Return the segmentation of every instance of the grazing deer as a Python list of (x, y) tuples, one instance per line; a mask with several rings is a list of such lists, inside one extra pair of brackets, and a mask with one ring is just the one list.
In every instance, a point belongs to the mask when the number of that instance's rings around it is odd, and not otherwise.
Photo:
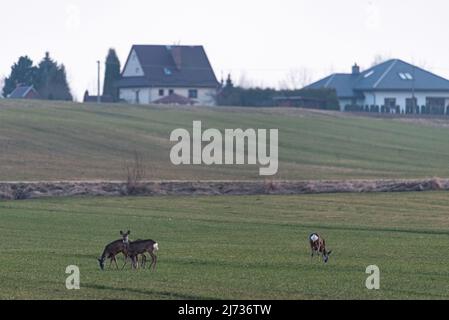
[(331, 255), (332, 251), (327, 251), (326, 248), (325, 240), (321, 236), (316, 233), (314, 233), (310, 235), (309, 239), (312, 253), (311, 254), (311, 255), (313, 259), (315, 252), (318, 256), (321, 254), (325, 263), (327, 263), (330, 255)]
[(157, 262), (157, 257), (155, 253), (160, 249), (158, 243), (152, 240), (137, 240), (129, 243), (128, 250), (128, 256), (131, 260), (132, 264), (132, 268), (138, 269), (138, 259), (139, 255), (142, 255), (142, 268), (145, 268), (146, 264), (146, 258), (145, 253), (148, 252), (152, 259), (149, 269), (153, 268), (155, 270)]
[(117, 262), (116, 257), (119, 253), (123, 253), (126, 259), (127, 255), (128, 256), (129, 236), (131, 232), (124, 233), (123, 231), (120, 231), (120, 235), (122, 236), (122, 239), (114, 241), (106, 246), (101, 257), (98, 260), (101, 270), (104, 270), (104, 264), (106, 259), (110, 259), (110, 263), (109, 267), (110, 267), (114, 261), (118, 270), (119, 268)]

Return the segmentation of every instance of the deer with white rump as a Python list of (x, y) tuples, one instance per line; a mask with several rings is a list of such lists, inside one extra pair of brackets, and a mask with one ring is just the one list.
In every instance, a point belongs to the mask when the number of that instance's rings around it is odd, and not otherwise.
[(129, 243), (128, 250), (128, 256), (131, 260), (132, 264), (132, 268), (137, 269), (139, 262), (138, 256), (142, 254), (142, 263), (141, 265), (144, 269), (146, 265), (146, 258), (145, 253), (149, 253), (152, 259), (149, 269), (156, 270), (157, 258), (156, 253), (159, 249), (159, 244), (152, 240), (138, 240)]
[(311, 253), (312, 259), (316, 253), (318, 256), (322, 255), (324, 263), (327, 263), (330, 255), (331, 255), (332, 251), (327, 251), (325, 241), (319, 234), (315, 233), (312, 233), (309, 238), (311, 250)]

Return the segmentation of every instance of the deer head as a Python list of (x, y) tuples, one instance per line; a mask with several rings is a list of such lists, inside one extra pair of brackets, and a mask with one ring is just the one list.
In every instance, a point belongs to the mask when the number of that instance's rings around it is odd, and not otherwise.
[(104, 271), (104, 264), (105, 260), (104, 258), (100, 258), (99, 260), (98, 258), (99, 265), (102, 271)]
[(329, 259), (330, 254), (331, 256), (332, 250), (328, 252), (324, 252), (323, 255), (324, 262), (327, 263)]
[(122, 236), (123, 242), (123, 243), (128, 244), (129, 242), (129, 237), (131, 232), (129, 231), (126, 233), (125, 233), (122, 231), (120, 231), (120, 235)]

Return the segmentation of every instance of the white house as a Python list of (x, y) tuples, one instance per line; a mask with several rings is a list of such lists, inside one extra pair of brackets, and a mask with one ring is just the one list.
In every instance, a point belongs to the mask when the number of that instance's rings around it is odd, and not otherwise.
[(116, 84), (119, 90), (119, 98), (132, 104), (185, 104), (210, 106), (216, 104), (216, 95), (219, 84), (203, 47), (199, 46), (182, 46), (144, 45), (134, 45), (132, 48), (123, 70), (121, 78)]
[(392, 59), (361, 72), (357, 65), (353, 66), (352, 73), (344, 74), (333, 74), (306, 87), (307, 89), (332, 88), (336, 90), (342, 111), (360, 108), (370, 111), (396, 113), (420, 113), (449, 114), (449, 80), (443, 78), (423, 69), (398, 59)]

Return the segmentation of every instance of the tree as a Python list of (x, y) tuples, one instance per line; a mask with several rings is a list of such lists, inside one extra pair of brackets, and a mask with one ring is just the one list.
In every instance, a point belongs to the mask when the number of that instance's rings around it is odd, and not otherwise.
[(233, 88), (234, 86), (231, 76), (231, 74), (228, 74), (228, 76), (226, 82), (226, 87), (229, 88)]
[(39, 64), (37, 70), (37, 76), (35, 84), (36, 89), (39, 93), (43, 99), (54, 100), (62, 100), (71, 101), (73, 100), (68, 83), (67, 78), (66, 70), (64, 65), (58, 65), (57, 62), (51, 59), (50, 55), (47, 51), (46, 54), (42, 61)]
[(19, 58), (18, 62), (13, 65), (11, 69), (11, 73), (9, 77), (5, 78), (4, 83), (3, 92), (3, 96), (6, 97), (19, 85), (27, 85), (29, 86), (34, 85), (36, 77), (36, 69), (33, 65), (33, 61), (25, 55)]
[(112, 97), (114, 101), (118, 101), (119, 98), (118, 89), (115, 85), (115, 82), (120, 79), (121, 75), (121, 66), (120, 61), (116, 53), (115, 49), (110, 48), (106, 60), (105, 76), (104, 80), (103, 95), (107, 96), (108, 95)]
[(373, 61), (371, 65), (371, 67), (375, 66), (384, 62), (385, 62), (391, 58), (387, 55), (376, 54), (373, 59)]
[(292, 90), (302, 89), (303, 88), (308, 85), (312, 82), (312, 78), (308, 69), (303, 67), (301, 68), (291, 69), (287, 74), (285, 80), (280, 83), (280, 85), (281, 89)]

